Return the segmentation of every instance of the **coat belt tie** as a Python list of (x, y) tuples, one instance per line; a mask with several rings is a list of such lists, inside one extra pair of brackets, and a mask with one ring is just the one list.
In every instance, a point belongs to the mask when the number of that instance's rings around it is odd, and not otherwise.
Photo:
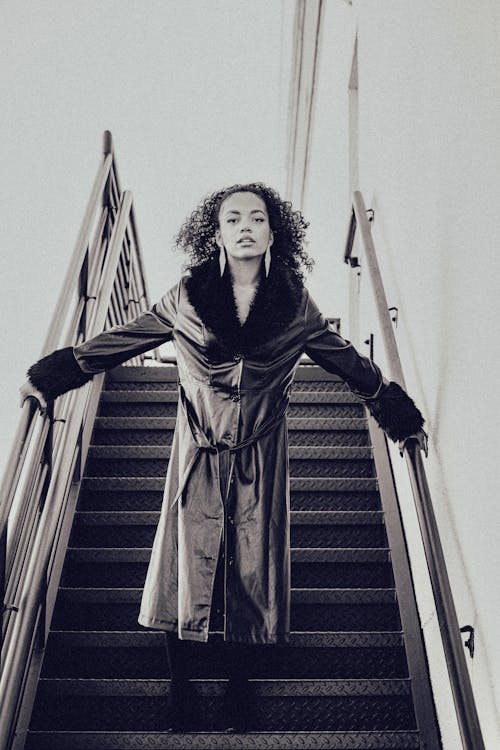
[[(285, 416), (289, 401), (289, 390), (276, 406), (270, 416), (262, 422), (260, 426), (246, 438), (232, 446), (214, 443), (207, 437), (189, 404), (183, 385), (179, 382), (179, 405), (186, 419), (193, 442), (196, 447), (196, 451), (189, 462), (179, 482), (179, 486), (175, 497), (171, 505), (172, 507), (178, 501), (182, 494), (198, 457), (202, 451), (207, 451), (212, 454), (218, 454), (224, 451), (228, 451), (233, 454), (252, 444), (275, 429), (281, 423)], [(233, 471), (235, 460), (231, 461), (230, 477)], [(221, 500), (224, 501), (221, 493)]]

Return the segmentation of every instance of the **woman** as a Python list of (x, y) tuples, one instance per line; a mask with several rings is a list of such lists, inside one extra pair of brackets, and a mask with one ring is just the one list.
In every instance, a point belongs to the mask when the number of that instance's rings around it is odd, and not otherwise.
[(336, 373), (367, 403), (369, 410), (394, 441), (422, 432), (423, 417), (401, 387), (384, 379), (378, 367), (333, 330), (318, 309), (303, 284), (302, 266), (310, 270), (312, 262), (302, 246), (307, 224), (276, 192), (259, 182), (218, 191), (203, 201), (181, 228), (177, 241), (190, 257), (189, 272), (149, 310), (127, 324), (113, 328), (81, 344), (54, 352), (30, 367), (22, 395), (51, 399), (71, 388), (78, 387), (99, 373), (172, 339), (176, 345), (179, 376), (179, 408), (167, 474), (163, 504), (142, 597), (139, 624), (166, 631), (169, 660), (173, 679), (171, 698), (175, 728), (189, 728), (187, 709), (194, 698), (183, 665), (180, 640), (206, 641), (218, 591), (223, 596), (224, 640), (232, 645), (233, 661), (239, 672), (231, 671), (225, 711), (229, 726), (244, 730), (249, 700), (245, 650), (256, 644), (287, 643), (290, 629), (290, 511), (286, 411), (295, 370), (304, 352), (329, 372)]

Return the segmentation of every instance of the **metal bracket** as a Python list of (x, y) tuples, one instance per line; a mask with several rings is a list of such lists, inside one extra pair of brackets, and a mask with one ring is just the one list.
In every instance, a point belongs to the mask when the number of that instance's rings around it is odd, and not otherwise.
[(374, 360), (374, 334), (370, 332), (369, 337), (369, 338), (364, 341), (365, 345), (369, 345), (369, 354), (370, 360)]
[(19, 607), (16, 606), (11, 604), (10, 605), (6, 604), (3, 605), (2, 613), (4, 613), (8, 611), (19, 612)]
[(362, 266), (359, 262), (359, 258), (356, 256), (349, 256), (348, 261), (351, 268), (359, 268)]
[(398, 316), (399, 312), (398, 307), (394, 306), (388, 308), (388, 311), (393, 314), (391, 314), (391, 318), (392, 322), (396, 325), (394, 326), (397, 327), (398, 321)]
[(468, 625), (460, 628), (460, 633), (468, 633), (469, 637), (465, 640), (464, 645), (469, 651), (471, 659), (474, 655), (474, 643), (475, 639), (474, 635), (474, 628)]
[(372, 209), (368, 209), (366, 210), (367, 216), (367, 218), (370, 223), (374, 221), (374, 210)]

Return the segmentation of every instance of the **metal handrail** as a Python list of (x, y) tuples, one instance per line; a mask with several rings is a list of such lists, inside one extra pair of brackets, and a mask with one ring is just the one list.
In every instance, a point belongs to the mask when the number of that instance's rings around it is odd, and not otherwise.
[[(0, 717), (0, 750), (9, 750), (15, 734), (20, 708), (26, 700), (28, 677), (34, 670), (31, 664), (36, 649), (43, 650), (61, 570), (55, 562), (64, 554), (75, 508), (72, 499), (80, 484), (103, 377), (97, 374), (87, 386), (69, 392), (56, 400), (57, 413), (55, 419), (51, 403), (43, 415), (36, 400), (32, 396), (24, 403), (19, 424), (0, 489), (0, 578), (4, 619), (1, 634)], [(121, 193), (110, 132), (104, 133), (104, 154), (95, 179), (68, 269), (41, 354), (42, 357), (59, 346), (70, 346), (99, 333), (111, 324), (125, 323), (149, 306), (145, 277), (130, 192)]]
[[(444, 555), (422, 457), (422, 448), (417, 438), (409, 438), (402, 447), (409, 474), (422, 537), (450, 681), (463, 747), (467, 750), (485, 750), (463, 645)], [(346, 262), (350, 262), (356, 230), (359, 226), (361, 242), (368, 268), (391, 378), (405, 388), (405, 381), (370, 226), (362, 193), (356, 190), (353, 195), (353, 207), (344, 257)]]

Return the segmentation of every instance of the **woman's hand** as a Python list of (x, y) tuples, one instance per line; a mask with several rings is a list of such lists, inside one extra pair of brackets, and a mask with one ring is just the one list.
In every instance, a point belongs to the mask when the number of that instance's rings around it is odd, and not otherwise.
[(31, 397), (35, 398), (38, 402), (41, 414), (43, 415), (45, 413), (47, 406), (46, 400), (43, 395), (39, 390), (34, 387), (30, 380), (27, 380), (20, 389), (20, 405), (22, 409), (24, 403), (27, 398)]

